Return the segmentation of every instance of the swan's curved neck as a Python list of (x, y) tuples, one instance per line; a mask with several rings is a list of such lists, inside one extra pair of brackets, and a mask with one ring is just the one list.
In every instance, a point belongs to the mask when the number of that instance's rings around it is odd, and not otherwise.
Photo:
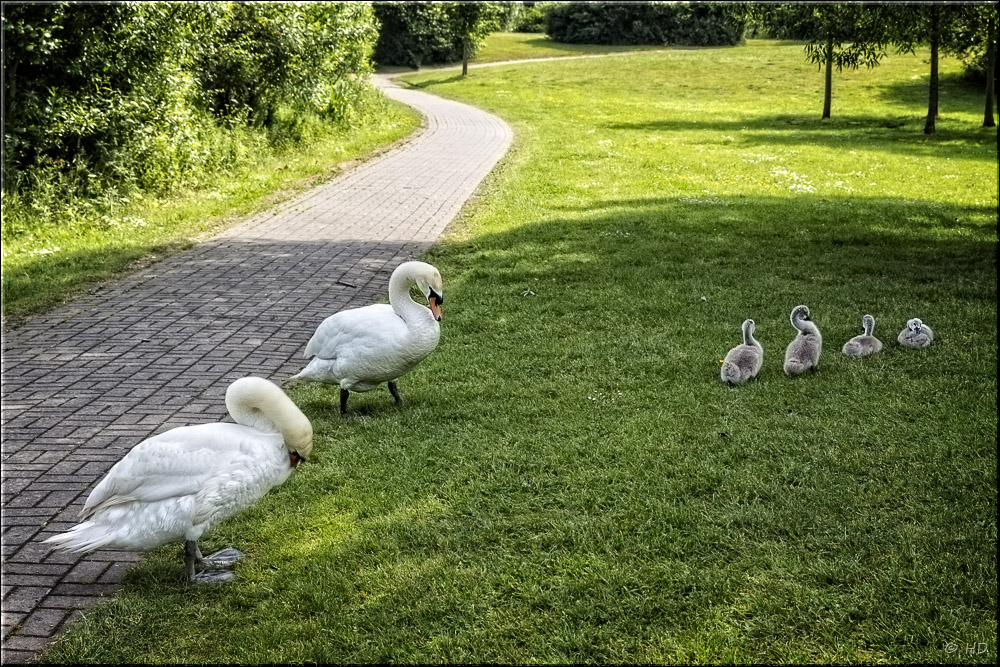
[(797, 317), (792, 320), (792, 324), (804, 335), (815, 335), (818, 330), (816, 326), (812, 321), (804, 319), (800, 317)]
[(750, 327), (743, 327), (743, 339), (744, 345), (753, 346), (757, 343), (753, 337), (753, 333)]
[(410, 287), (417, 282), (409, 271), (401, 271), (397, 270), (391, 275), (389, 286), (389, 298), (391, 306), (396, 314), (409, 324), (432, 318), (430, 310), (413, 301), (410, 295)]
[(874, 329), (874, 320), (865, 320), (863, 324), (864, 330), (864, 334), (867, 336), (872, 336)]
[(294, 450), (297, 445), (312, 438), (312, 427), (308, 419), (278, 387), (264, 380), (248, 388), (242, 387), (226, 393), (226, 408), (237, 423), (267, 433), (280, 433), (289, 449)]

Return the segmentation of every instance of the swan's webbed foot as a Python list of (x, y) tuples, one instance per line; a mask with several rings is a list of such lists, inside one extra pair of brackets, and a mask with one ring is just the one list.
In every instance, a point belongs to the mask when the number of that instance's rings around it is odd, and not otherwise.
[[(231, 569), (235, 563), (244, 558), (245, 554), (234, 548), (230, 547), (221, 550), (207, 557), (202, 557), (196, 543), (188, 540), (185, 544), (185, 549), (188, 580), (197, 584), (219, 584), (227, 582), (235, 577), (235, 573)], [(194, 566), (195, 562), (202, 564), (207, 568), (195, 575)]]
[(341, 415), (346, 414), (346, 409), (350, 391), (341, 387), (340, 390), (340, 411)]
[(227, 547), (203, 559), (203, 563), (210, 569), (217, 569), (230, 568), (237, 562), (247, 556), (240, 551), (232, 547)]
[(388, 388), (394, 399), (397, 406), (403, 406), (403, 400), (397, 386), (395, 381), (388, 381)]
[(199, 573), (190, 581), (199, 585), (216, 585), (228, 582), (235, 578), (236, 574), (232, 570), (222, 569), (210, 569)]

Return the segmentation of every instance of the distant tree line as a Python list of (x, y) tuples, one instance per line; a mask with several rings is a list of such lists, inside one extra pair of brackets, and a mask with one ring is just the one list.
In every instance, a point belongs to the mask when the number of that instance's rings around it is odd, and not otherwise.
[(753, 5), (750, 9), (753, 20), (773, 38), (804, 40), (807, 58), (825, 70), (823, 118), (831, 117), (832, 70), (855, 69), (863, 65), (872, 69), (893, 48), (900, 52), (912, 52), (917, 45), (928, 45), (930, 49), (928, 108), (924, 132), (930, 134), (936, 131), (939, 96), (938, 62), (942, 51), (963, 58), (970, 73), (985, 83), (984, 127), (994, 127), (996, 34), (997, 7), (990, 3), (789, 3)]

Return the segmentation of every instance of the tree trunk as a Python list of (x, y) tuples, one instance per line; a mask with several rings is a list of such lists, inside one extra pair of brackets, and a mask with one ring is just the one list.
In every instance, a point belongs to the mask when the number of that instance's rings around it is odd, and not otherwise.
[(469, 45), (469, 40), (467, 37), (463, 39), (463, 53), (462, 72), (462, 76), (466, 76), (468, 69)]
[(938, 115), (938, 54), (940, 38), (938, 9), (938, 5), (930, 5), (930, 30), (931, 64), (929, 95), (929, 106), (924, 130), (924, 134), (934, 134), (936, 130), (935, 122)]
[(986, 73), (986, 100), (983, 127), (989, 128), (996, 127), (993, 116), (994, 112), (995, 80), (996, 40), (996, 28), (995, 17), (991, 14), (989, 21), (988, 34)]
[(832, 37), (827, 39), (826, 50), (826, 56), (825, 60), (826, 64), (825, 82), (824, 103), (822, 118), (827, 119), (831, 117), (832, 81), (833, 42)]

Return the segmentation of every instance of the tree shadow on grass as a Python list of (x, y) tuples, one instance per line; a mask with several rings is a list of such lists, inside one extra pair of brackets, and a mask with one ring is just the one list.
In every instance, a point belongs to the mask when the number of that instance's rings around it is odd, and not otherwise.
[(399, 80), (400, 83), (410, 88), (419, 89), (429, 88), (438, 85), (453, 83), (462, 79), (463, 78), (461, 74), (454, 75), (425, 80), (417, 82), (413, 82), (406, 80)]
[(963, 121), (959, 127), (952, 125), (946, 117), (939, 118), (937, 134), (929, 136), (922, 134), (923, 118), (898, 116), (848, 115), (825, 120), (794, 114), (778, 114), (730, 120), (710, 117), (703, 120), (656, 120), (631, 123), (610, 123), (603, 126), (608, 129), (669, 132), (710, 131), (733, 136), (728, 139), (721, 136), (714, 142), (710, 140), (699, 143), (732, 143), (734, 137), (737, 142), (758, 145), (819, 145), (839, 149), (850, 149), (854, 147), (911, 155), (925, 155), (996, 162), (996, 129), (972, 128)]
[[(939, 76), (939, 114), (947, 115), (950, 111), (958, 109), (968, 110), (978, 108), (981, 112), (985, 102), (985, 87), (975, 82), (962, 73), (946, 73)], [(898, 78), (886, 83), (880, 83), (877, 89), (880, 95), (885, 101), (902, 106), (910, 107), (914, 112), (926, 114), (929, 95), (929, 63), (923, 76), (913, 79)]]
[[(554, 253), (591, 258), (583, 263), (599, 285), (598, 275), (605, 270), (618, 274), (630, 267), (660, 267), (673, 276), (694, 277), (691, 266), (732, 264), (723, 271), (709, 271), (701, 277), (718, 285), (728, 281), (745, 284), (748, 271), (758, 279), (768, 276), (790, 278), (795, 284), (822, 279), (834, 282), (845, 276), (868, 275), (897, 282), (902, 291), (918, 279), (946, 285), (950, 281), (995, 272), (997, 223), (993, 207), (871, 198), (761, 197), (712, 197), (701, 199), (694, 197), (664, 197), (596, 200), (577, 206), (556, 207), (574, 215), (523, 226), (502, 234), (475, 238), (475, 248), (492, 247), (499, 257), (514, 256), (527, 274), (538, 274), (540, 267), (552, 266)], [(808, 278), (801, 272), (804, 262), (808, 267)]]

